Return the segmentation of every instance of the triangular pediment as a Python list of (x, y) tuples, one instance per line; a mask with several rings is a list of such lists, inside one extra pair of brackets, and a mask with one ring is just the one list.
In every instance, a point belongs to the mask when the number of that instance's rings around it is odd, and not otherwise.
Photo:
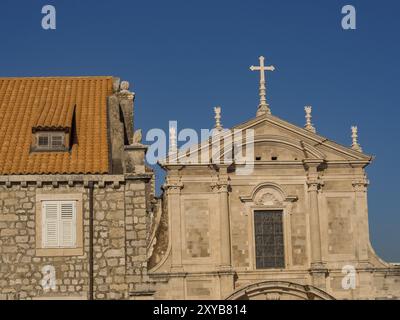
[(286, 144), (288, 150), (295, 149), (302, 151), (305, 158), (318, 158), (327, 161), (365, 161), (370, 162), (373, 157), (357, 151), (337, 143), (325, 137), (290, 123), (275, 116), (271, 115), (261, 115), (231, 129), (242, 130), (254, 129), (255, 145), (263, 143), (266, 145), (274, 145), (279, 149), (284, 149)]
[[(294, 162), (308, 160), (318, 160), (333, 163), (351, 163), (365, 165), (371, 162), (372, 157), (370, 156), (334, 142), (327, 138), (283, 120), (273, 115), (266, 114), (249, 120), (230, 129), (219, 135), (222, 136), (227, 132), (233, 136), (234, 132), (242, 131), (245, 138), (248, 131), (254, 132), (254, 153), (255, 161), (264, 162), (276, 161), (282, 163)], [(211, 159), (216, 149), (212, 150), (215, 145), (214, 140), (210, 139), (199, 144), (191, 147), (185, 151), (180, 150), (178, 154), (175, 158), (179, 164), (185, 163), (190, 163), (191, 153), (197, 150), (195, 163), (199, 163), (204, 164), (204, 161), (200, 161), (200, 153), (205, 149), (210, 150), (210, 153), (202, 159)], [(223, 143), (218, 143), (218, 153), (222, 155), (232, 152), (230, 150), (221, 151)], [(161, 165), (169, 162), (171, 158), (167, 158), (166, 161), (160, 161)]]

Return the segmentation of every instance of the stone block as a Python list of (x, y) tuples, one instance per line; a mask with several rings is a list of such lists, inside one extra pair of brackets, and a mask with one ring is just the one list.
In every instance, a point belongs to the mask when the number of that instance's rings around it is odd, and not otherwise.
[(104, 255), (106, 258), (115, 257), (124, 257), (125, 253), (125, 250), (123, 249), (108, 249), (104, 254)]

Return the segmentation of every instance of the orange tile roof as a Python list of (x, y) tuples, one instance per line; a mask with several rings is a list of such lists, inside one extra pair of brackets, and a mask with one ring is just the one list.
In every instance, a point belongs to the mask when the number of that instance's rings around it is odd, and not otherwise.
[[(109, 169), (107, 122), (107, 96), (112, 94), (113, 77), (49, 77), (15, 78), (0, 78), (0, 174), (4, 175), (21, 174), (92, 174), (108, 173)], [(70, 152), (30, 152), (33, 128), (70, 128), (74, 111), (76, 118), (76, 125), (77, 143), (73, 144)]]

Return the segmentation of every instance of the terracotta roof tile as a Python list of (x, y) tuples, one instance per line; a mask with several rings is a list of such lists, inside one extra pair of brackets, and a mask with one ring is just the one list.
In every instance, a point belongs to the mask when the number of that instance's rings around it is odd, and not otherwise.
[[(112, 77), (39, 77), (35, 78), (0, 78), (0, 174), (6, 175), (17, 174), (85, 174), (108, 173), (109, 167), (107, 128), (107, 96), (112, 95)], [(71, 128), (74, 111), (76, 124), (77, 143), (72, 146), (70, 152), (30, 152), (33, 128)]]

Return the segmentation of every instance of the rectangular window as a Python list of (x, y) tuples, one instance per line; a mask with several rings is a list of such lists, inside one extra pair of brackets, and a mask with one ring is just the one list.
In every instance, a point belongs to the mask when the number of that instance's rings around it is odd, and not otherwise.
[(51, 137), (52, 143), (52, 147), (55, 148), (59, 148), (63, 146), (63, 137), (60, 135), (52, 135)]
[(41, 133), (37, 133), (37, 144), (36, 148), (39, 150), (61, 150), (65, 147), (64, 138), (65, 134), (64, 133), (56, 132), (39, 132)]
[(42, 248), (76, 248), (76, 201), (42, 201)]
[(254, 218), (255, 241), (256, 257), (256, 269), (285, 268), (284, 249), (283, 224), (283, 211), (254, 211)]
[(48, 148), (49, 144), (49, 139), (48, 135), (40, 135), (38, 139), (38, 146), (42, 148)]

